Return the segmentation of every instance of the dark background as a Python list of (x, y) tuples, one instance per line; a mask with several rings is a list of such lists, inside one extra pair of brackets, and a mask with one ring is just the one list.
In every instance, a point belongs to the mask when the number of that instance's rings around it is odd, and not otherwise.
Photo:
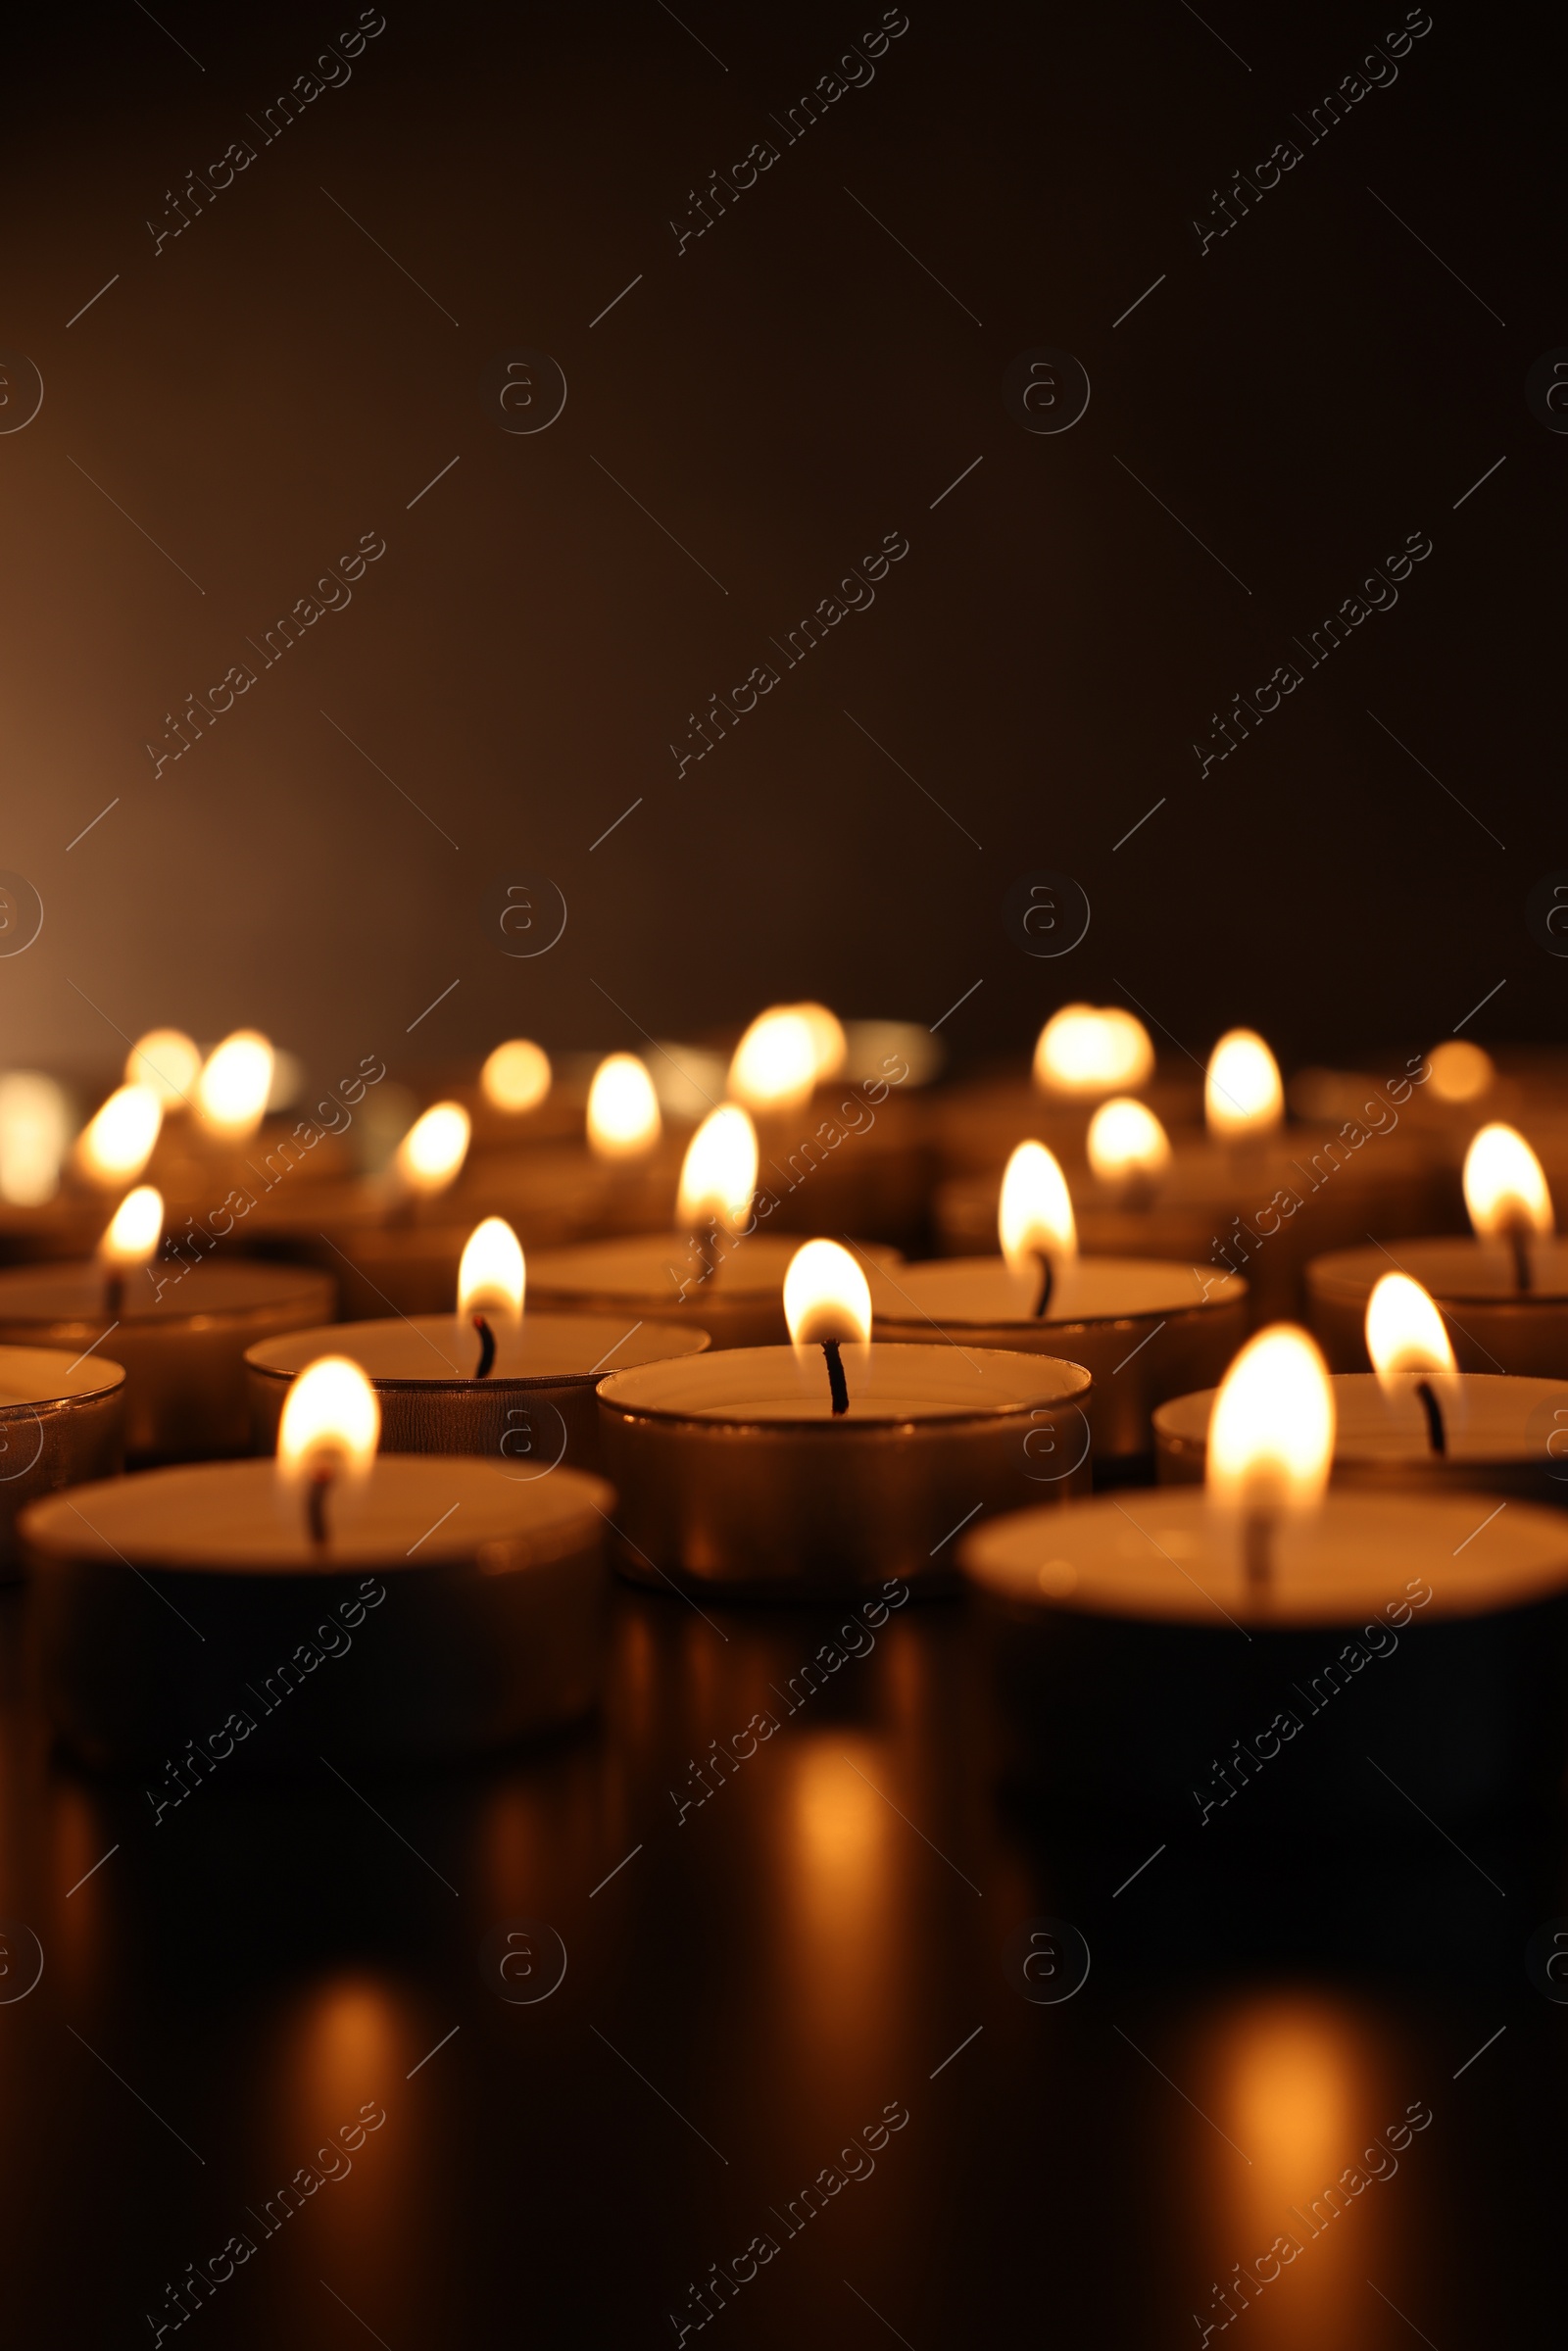
[[(1022, 1049), (1057, 1002), (1130, 990), (1191, 1050), (1246, 1019), (1294, 1059), (1440, 1037), (1503, 979), (1470, 1035), (1554, 1036), (1563, 976), (1525, 932), (1528, 888), (1559, 861), (1551, 697), (1562, 442), (1526, 410), (1524, 375), (1563, 327), (1560, 171), (1546, 118), (1561, 43), (1538, 16), (1442, 8), (1397, 72), (1315, 146), (1293, 124), (1404, 10), (1156, 5), (1092, 11), (918, 5), (874, 73), (791, 146), (771, 124), (882, 11), (620, 8), (394, 5), (351, 73), (268, 145), (250, 123), (359, 11), (125, 6), (36, 17), (0, 95), (8, 271), (1, 342), (42, 370), (42, 413), (1, 445), (5, 863), (42, 893), (43, 935), (0, 973), (8, 1059), (105, 1065), (155, 1019), (211, 1036), (255, 1021), (317, 1068), (372, 1049), (405, 1065), (481, 1051), (508, 1030), (600, 1048), (743, 1021), (764, 1001), (809, 990), (848, 1013), (933, 1019), (983, 979), (944, 1033), (956, 1056)], [(1236, 756), (1200, 780), (1192, 742), (1417, 529), (1434, 554)], [(677, 781), (670, 742), (892, 530), (911, 553), (710, 759)], [(387, 555), (189, 754), (155, 779), (145, 748), (367, 530)], [(1076, 875), (1095, 909), (1084, 945), (1061, 962), (1029, 960), (1002, 929), (1008, 885), (1040, 866)], [(1087, 415), (1063, 436), (1026, 433), (1003, 407), (1004, 368), (1039, 345), (1076, 353), (1094, 387)], [(518, 867), (555, 878), (570, 907), (565, 937), (534, 962), (494, 952), (486, 894)], [(488, 364), (520, 347), (555, 355), (569, 398), (548, 433), (509, 436), (480, 398)], [(1289, 135), (1304, 159), (1203, 257), (1190, 220)], [(763, 136), (780, 160), (682, 255), (668, 221)], [(242, 136), (258, 158), (156, 256), (147, 220)]]

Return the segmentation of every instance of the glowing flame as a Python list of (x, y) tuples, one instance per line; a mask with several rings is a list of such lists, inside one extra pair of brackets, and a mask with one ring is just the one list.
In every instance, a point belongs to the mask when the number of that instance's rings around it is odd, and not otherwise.
[(592, 1080), (587, 1106), (587, 1134), (591, 1148), (603, 1157), (613, 1158), (646, 1154), (658, 1142), (662, 1128), (656, 1089), (646, 1065), (637, 1056), (619, 1052), (602, 1060)]
[(166, 1110), (187, 1102), (200, 1075), (202, 1058), (199, 1049), (184, 1032), (165, 1028), (147, 1033), (133, 1046), (124, 1065), (125, 1081), (151, 1088)]
[(777, 1111), (801, 1107), (808, 1099), (819, 1076), (818, 1041), (806, 1007), (775, 1007), (760, 1015), (745, 1032), (729, 1063), (728, 1092), (757, 1111)]
[(824, 1240), (811, 1240), (797, 1250), (787, 1270), (783, 1287), (784, 1311), (792, 1340), (798, 1347), (828, 1342), (863, 1342), (869, 1339), (872, 1316), (870, 1294), (864, 1273), (853, 1255), (838, 1244)]
[(811, 1036), (817, 1081), (826, 1082), (838, 1076), (844, 1065), (848, 1052), (848, 1041), (844, 1027), (829, 1008), (812, 1001), (790, 1005), (783, 1008), (805, 1022)]
[(1011, 1272), (1034, 1275), (1042, 1256), (1055, 1269), (1077, 1256), (1076, 1223), (1064, 1175), (1054, 1153), (1037, 1142), (1028, 1140), (1014, 1148), (1004, 1173), (999, 1211), (999, 1235), (1002, 1252)]
[(54, 1079), (39, 1074), (16, 1071), (0, 1079), (0, 1198), (15, 1205), (38, 1205), (55, 1197), (72, 1122), (66, 1097)]
[(1165, 1130), (1156, 1116), (1142, 1103), (1124, 1096), (1102, 1103), (1092, 1116), (1087, 1135), (1087, 1153), (1093, 1172), (1102, 1182), (1114, 1186), (1158, 1177), (1170, 1164), (1171, 1149)]
[(1077, 1096), (1107, 1095), (1144, 1084), (1154, 1069), (1154, 1053), (1144, 1024), (1123, 1008), (1071, 1004), (1060, 1008), (1043, 1027), (1037, 1042), (1033, 1067), (1034, 1083), (1045, 1091)]
[(743, 1220), (755, 1195), (759, 1169), (759, 1148), (755, 1129), (747, 1111), (732, 1103), (713, 1108), (697, 1129), (683, 1160), (677, 1200), (677, 1220), (684, 1228), (699, 1225), (711, 1215), (724, 1227), (733, 1231)]
[(118, 1190), (134, 1181), (146, 1165), (158, 1138), (164, 1116), (162, 1101), (151, 1087), (137, 1083), (124, 1084), (107, 1099), (77, 1141), (76, 1153), (81, 1172), (92, 1182), (107, 1190)]
[(164, 1200), (156, 1187), (140, 1185), (124, 1198), (99, 1243), (99, 1258), (110, 1265), (122, 1267), (139, 1266), (150, 1261), (159, 1248), (164, 1226)]
[(1436, 1047), (1428, 1057), (1428, 1082), (1432, 1095), (1446, 1103), (1460, 1104), (1477, 1101), (1493, 1087), (1496, 1073), (1493, 1059), (1483, 1049), (1468, 1040), (1448, 1040)]
[(549, 1057), (539, 1046), (527, 1040), (512, 1040), (497, 1047), (486, 1059), (480, 1073), (480, 1088), (489, 1106), (514, 1115), (534, 1109), (545, 1101), (551, 1089), (553, 1074)]
[(1264, 1040), (1251, 1030), (1236, 1029), (1221, 1037), (1210, 1056), (1205, 1077), (1204, 1102), (1206, 1122), (1211, 1135), (1228, 1139), (1262, 1136), (1279, 1124), (1284, 1114), (1284, 1095), (1278, 1064)]
[(285, 1400), (279, 1426), (276, 1455), (279, 1475), (294, 1483), (328, 1465), (353, 1477), (365, 1477), (372, 1463), (379, 1439), (380, 1409), (373, 1388), (361, 1367), (344, 1356), (319, 1357), (293, 1380)]
[(1336, 1421), (1333, 1394), (1323, 1357), (1312, 1339), (1298, 1327), (1283, 1323), (1269, 1326), (1252, 1337), (1235, 1357), (1218, 1391), (1209, 1424), (1206, 1484), (1211, 1500), (1248, 1511), (1305, 1511), (1315, 1507), (1326, 1486), (1332, 1461)]
[(1414, 1280), (1397, 1272), (1384, 1275), (1373, 1288), (1366, 1310), (1365, 1335), (1369, 1356), (1378, 1375), (1412, 1373), (1451, 1372), (1456, 1369), (1454, 1354), (1438, 1307), (1428, 1292)]
[(204, 1126), (215, 1135), (228, 1141), (242, 1141), (260, 1125), (271, 1088), (274, 1059), (271, 1044), (258, 1032), (243, 1030), (232, 1033), (215, 1049), (200, 1071), (196, 1099), (197, 1112)]
[(510, 1223), (498, 1216), (489, 1216), (476, 1227), (465, 1247), (460, 1263), (458, 1289), (458, 1311), (463, 1317), (481, 1310), (515, 1321), (521, 1320), (525, 1291), (525, 1264), (523, 1250)]
[(398, 1146), (394, 1157), (395, 1173), (409, 1191), (431, 1198), (449, 1186), (461, 1171), (469, 1145), (470, 1122), (467, 1112), (457, 1102), (443, 1102), (431, 1106), (417, 1118)]
[(1463, 1168), (1464, 1195), (1473, 1229), (1482, 1238), (1519, 1230), (1549, 1236), (1554, 1230), (1553, 1207), (1542, 1165), (1526, 1140), (1513, 1128), (1497, 1121), (1480, 1129), (1469, 1146)]

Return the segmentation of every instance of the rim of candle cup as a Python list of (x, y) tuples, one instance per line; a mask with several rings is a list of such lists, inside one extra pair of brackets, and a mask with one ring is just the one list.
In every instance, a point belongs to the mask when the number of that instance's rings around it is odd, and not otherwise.
[[(64, 1349), (0, 1343), (0, 1421), (27, 1416), (56, 1403), (74, 1403), (109, 1395), (124, 1385), (126, 1373), (121, 1364), (96, 1353), (87, 1358), (70, 1356)], [(17, 1394), (14, 1390), (23, 1382), (36, 1383), (38, 1394)]]
[[(1089, 1371), (1065, 1358), (998, 1348), (973, 1350), (984, 1359), (981, 1377), (1011, 1377), (1015, 1392), (985, 1403), (920, 1397), (910, 1390), (949, 1388), (958, 1377), (964, 1351), (921, 1345), (845, 1342), (840, 1350), (851, 1385), (850, 1414), (835, 1420), (822, 1413), (827, 1389), (817, 1347), (781, 1346), (721, 1350), (676, 1362), (659, 1362), (604, 1377), (597, 1388), (602, 1408), (627, 1418), (674, 1423), (727, 1437), (741, 1430), (763, 1436), (807, 1430), (830, 1431), (840, 1445), (856, 1433), (879, 1435), (904, 1428), (984, 1423), (1026, 1415), (1033, 1409), (1086, 1404), (1093, 1384)], [(791, 1400), (776, 1395), (738, 1399), (732, 1392), (760, 1357), (775, 1376), (788, 1364), (799, 1379), (802, 1403), (810, 1400), (818, 1408), (798, 1415), (758, 1408)], [(873, 1352), (882, 1371), (892, 1357), (900, 1378), (900, 1401), (923, 1406), (915, 1418), (898, 1408), (875, 1412), (873, 1398), (856, 1391), (855, 1373)], [(675, 1376), (691, 1384), (673, 1400), (647, 1394), (650, 1385), (668, 1388)]]
[[(971, 1588), (1004, 1608), (1038, 1614), (1207, 1629), (1228, 1637), (1241, 1621), (1255, 1634), (1355, 1624), (1403, 1597), (1401, 1569), (1417, 1562), (1431, 1593), (1415, 1622), (1485, 1616), (1553, 1598), (1568, 1591), (1568, 1521), (1561, 1512), (1526, 1501), (1511, 1504), (1489, 1525), (1487, 1543), (1469, 1548), (1483, 1495), (1328, 1491), (1315, 1513), (1277, 1525), (1273, 1586), (1260, 1594), (1248, 1589), (1239, 1527), (1216, 1512), (1202, 1490), (1176, 1485), (1016, 1512), (982, 1523), (956, 1544), (958, 1568)], [(1073, 1546), (1091, 1525), (1111, 1537), (1125, 1560), (1099, 1546), (1081, 1569)], [(1364, 1561), (1393, 1557), (1388, 1590), (1371, 1592)], [(1350, 1559), (1335, 1530), (1351, 1521), (1356, 1539)], [(1430, 1532), (1431, 1543), (1413, 1559), (1410, 1537)], [(1220, 1575), (1204, 1574), (1209, 1561), (1224, 1562)]]
[[(677, 1274), (684, 1268), (692, 1293), (710, 1291), (730, 1299), (778, 1298), (784, 1273), (803, 1243), (799, 1234), (763, 1233), (718, 1245), (712, 1275), (701, 1280), (691, 1235), (673, 1230), (668, 1233), (618, 1235), (530, 1252), (528, 1263), (528, 1296), (552, 1299), (582, 1297), (639, 1299), (659, 1296), (673, 1309), (680, 1302), (667, 1289), (656, 1284), (648, 1269), (650, 1245), (663, 1247)], [(900, 1265), (900, 1251), (886, 1245), (856, 1243), (852, 1248), (866, 1267)]]
[[(52, 1305), (29, 1298), (28, 1292), (69, 1291), (79, 1283), (102, 1293), (106, 1270), (98, 1261), (52, 1261), (0, 1268), (0, 1331), (27, 1326), (107, 1331), (109, 1323), (210, 1324), (305, 1298), (318, 1298), (329, 1309), (336, 1297), (333, 1275), (323, 1268), (235, 1256), (169, 1271), (163, 1295), (142, 1291), (143, 1268), (130, 1268), (118, 1317), (88, 1300)], [(200, 1303), (200, 1291), (232, 1285), (236, 1295)]]
[[(942, 1339), (951, 1325), (970, 1333), (1073, 1328), (1135, 1322), (1152, 1316), (1209, 1312), (1246, 1301), (1246, 1276), (1172, 1259), (1084, 1255), (1063, 1271), (1046, 1313), (1036, 1316), (1022, 1302), (1023, 1293), (999, 1256), (932, 1258), (898, 1268), (898, 1280), (869, 1271), (874, 1316), (873, 1333), (923, 1326)], [(1088, 1312), (1075, 1306), (1072, 1297), (1073, 1275), (1079, 1271), (1111, 1275), (1146, 1294), (1135, 1303), (1111, 1304)], [(1017, 1313), (968, 1313), (945, 1301), (940, 1293), (981, 1279), (995, 1283), (1000, 1294), (1006, 1288), (1019, 1302)], [(931, 1301), (932, 1311), (906, 1288), (910, 1276), (921, 1277), (919, 1287), (939, 1293)], [(1168, 1278), (1169, 1297), (1147, 1296), (1161, 1276)], [(890, 1291), (898, 1293), (899, 1303), (886, 1302)], [(1200, 1295), (1192, 1296), (1189, 1285), (1197, 1285)]]
[[(1495, 1463), (1540, 1463), (1544, 1474), (1550, 1474), (1545, 1447), (1528, 1448), (1526, 1424), (1521, 1418), (1507, 1430), (1477, 1430), (1470, 1416), (1452, 1404), (1455, 1390), (1482, 1402), (1504, 1386), (1531, 1392), (1523, 1400), (1530, 1408), (1532, 1420), (1552, 1403), (1560, 1404), (1568, 1431), (1568, 1378), (1462, 1371), (1395, 1374), (1407, 1394), (1399, 1421), (1394, 1419), (1395, 1400), (1376, 1372), (1334, 1372), (1329, 1381), (1340, 1408), (1336, 1418), (1334, 1461), (1410, 1467), (1462, 1480), (1466, 1469)], [(1156, 1441), (1175, 1456), (1200, 1465), (1206, 1457), (1208, 1426), (1217, 1389), (1206, 1389), (1172, 1398), (1155, 1407), (1152, 1417)], [(1432, 1453), (1414, 1387), (1428, 1376), (1445, 1410), (1446, 1448), (1443, 1454)], [(1347, 1428), (1345, 1407), (1381, 1398), (1391, 1407), (1384, 1424)], [(1567, 1457), (1560, 1468), (1568, 1482)], [(1401, 1441), (1396, 1447), (1379, 1440)]]
[(1395, 1243), (1390, 1250), (1373, 1246), (1325, 1252), (1311, 1259), (1306, 1276), (1313, 1292), (1329, 1300), (1350, 1302), (1363, 1299), (1383, 1274), (1394, 1268), (1412, 1274), (1438, 1301), (1447, 1298), (1494, 1307), (1556, 1307), (1568, 1300), (1568, 1238), (1542, 1234), (1528, 1243), (1532, 1281), (1528, 1291), (1516, 1288), (1514, 1257), (1505, 1241), (1456, 1236), (1423, 1237)]
[[(496, 1320), (494, 1327), (499, 1346), (496, 1366), (480, 1383), (475, 1372), (453, 1369), (424, 1376), (379, 1373), (354, 1351), (362, 1334), (385, 1332), (390, 1339), (408, 1328), (433, 1337), (432, 1326), (464, 1334), (471, 1353), (475, 1336), (466, 1317), (422, 1315), (385, 1317), (282, 1334), (248, 1347), (244, 1358), (247, 1369), (286, 1387), (321, 1353), (345, 1353), (358, 1363), (376, 1392), (442, 1393), (481, 1388), (489, 1393), (596, 1384), (607, 1375), (597, 1365), (584, 1371), (555, 1370), (521, 1373), (502, 1368), (507, 1342), (514, 1328)], [(643, 1322), (634, 1334), (620, 1329), (617, 1318), (528, 1312), (521, 1327), (534, 1336), (545, 1330), (614, 1331), (619, 1335), (601, 1354), (601, 1363), (634, 1337), (650, 1341), (650, 1350), (638, 1365), (706, 1353), (712, 1342), (701, 1327)]]

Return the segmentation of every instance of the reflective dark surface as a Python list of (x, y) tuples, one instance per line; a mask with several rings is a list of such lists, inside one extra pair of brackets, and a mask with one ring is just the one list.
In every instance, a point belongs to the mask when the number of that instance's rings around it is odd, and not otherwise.
[[(1531, 1985), (1525, 1944), (1568, 1905), (1554, 1844), (1467, 1837), (1462, 1853), (1420, 1818), (1398, 1845), (1249, 1843), (1243, 1818), (1159, 1839), (1133, 1827), (1068, 1842), (999, 1802), (988, 1778), (985, 1704), (961, 1603), (906, 1604), (874, 1630), (850, 1612), (698, 1613), (682, 1600), (619, 1592), (604, 1719), (552, 1748), (453, 1777), (318, 1776), (271, 1788), (213, 1778), (156, 1825), (141, 1786), (87, 1782), (54, 1765), (27, 1686), (24, 1593), (4, 1595), (3, 1916), (38, 1936), (44, 1973), (24, 1997), (31, 1945), (12, 1928), (0, 1989), (0, 2100), (9, 2339), (26, 2345), (197, 2339), (226, 2346), (607, 2345), (726, 2339), (738, 2346), (1194, 2343), (1227, 2317), (1254, 2348), (1546, 2343), (1562, 2191), (1568, 2013)], [(838, 1658), (813, 1689), (802, 1670), (830, 1641)]]

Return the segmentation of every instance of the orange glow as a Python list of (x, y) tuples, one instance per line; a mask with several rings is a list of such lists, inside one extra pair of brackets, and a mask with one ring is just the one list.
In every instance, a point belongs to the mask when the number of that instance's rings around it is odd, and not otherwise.
[(523, 1310), (526, 1278), (524, 1252), (511, 1225), (498, 1215), (485, 1218), (470, 1235), (459, 1263), (458, 1311), (464, 1317), (480, 1310), (519, 1323)]
[(233, 1033), (213, 1051), (202, 1068), (197, 1086), (196, 1108), (201, 1122), (214, 1137), (230, 1142), (242, 1141), (256, 1130), (264, 1116), (273, 1078), (274, 1054), (269, 1040), (258, 1032), (243, 1030)]
[(814, 1240), (804, 1245), (790, 1261), (783, 1287), (784, 1314), (796, 1347), (832, 1342), (863, 1342), (869, 1339), (872, 1315), (869, 1286), (859, 1265), (847, 1249), (832, 1241)]
[(122, 1202), (100, 1242), (98, 1254), (103, 1262), (125, 1269), (148, 1263), (157, 1251), (163, 1234), (164, 1202), (161, 1194), (153, 1186), (141, 1186), (129, 1193)]
[(548, 1098), (554, 1077), (549, 1057), (540, 1047), (528, 1040), (512, 1040), (497, 1047), (485, 1060), (480, 1073), (480, 1088), (489, 1106), (510, 1114), (522, 1114), (538, 1106)]
[(83, 1176), (104, 1190), (117, 1191), (135, 1181), (145, 1167), (155, 1146), (163, 1122), (163, 1106), (159, 1096), (149, 1085), (124, 1084), (107, 1099), (76, 1142), (76, 1161)]
[(1375, 1371), (1382, 1375), (1455, 1371), (1454, 1353), (1439, 1309), (1425, 1288), (1397, 1271), (1381, 1277), (1370, 1295), (1365, 1319), (1366, 1346)]
[(1160, 1120), (1142, 1103), (1131, 1098), (1118, 1097), (1102, 1104), (1092, 1116), (1085, 1146), (1093, 1173), (1102, 1182), (1114, 1186), (1159, 1177), (1169, 1165), (1172, 1156), (1170, 1143)]
[(677, 1200), (677, 1222), (690, 1228), (711, 1216), (731, 1232), (743, 1222), (756, 1191), (759, 1167), (759, 1151), (756, 1131), (747, 1111), (730, 1102), (711, 1110), (694, 1134), (683, 1162)]
[(1205, 1075), (1204, 1105), (1209, 1134), (1226, 1141), (1260, 1137), (1272, 1131), (1284, 1117), (1284, 1093), (1278, 1065), (1265, 1041), (1251, 1030), (1236, 1029), (1223, 1036), (1212, 1051)]
[(646, 1154), (658, 1143), (662, 1130), (662, 1119), (656, 1091), (646, 1065), (635, 1055), (619, 1052), (601, 1061), (592, 1080), (587, 1108), (587, 1135), (591, 1148), (601, 1156), (612, 1159)]
[(395, 1173), (408, 1190), (426, 1198), (434, 1197), (453, 1183), (463, 1168), (472, 1128), (467, 1112), (455, 1102), (441, 1102), (424, 1111), (400, 1141), (394, 1158)]
[(1036, 1086), (1049, 1093), (1079, 1097), (1113, 1094), (1144, 1084), (1152, 1073), (1155, 1055), (1147, 1031), (1137, 1017), (1118, 1006), (1097, 1007), (1074, 1003), (1060, 1008), (1042, 1028), (1035, 1051), (1033, 1073)]
[(1505, 1123), (1495, 1122), (1483, 1127), (1473, 1139), (1466, 1155), (1463, 1172), (1464, 1197), (1474, 1231), (1483, 1239), (1520, 1229), (1539, 1235), (1550, 1235), (1554, 1229), (1553, 1205), (1540, 1160), (1522, 1135)]
[(1076, 1224), (1064, 1175), (1054, 1153), (1036, 1141), (1027, 1141), (1014, 1148), (1004, 1171), (999, 1205), (999, 1238), (1002, 1252), (1011, 1272), (1033, 1275), (1042, 1256), (1056, 1270), (1077, 1256)]
[(1280, 1322), (1255, 1334), (1235, 1357), (1217, 1393), (1209, 1428), (1206, 1480), (1210, 1500), (1242, 1510), (1302, 1512), (1315, 1508), (1328, 1482), (1334, 1447), (1335, 1404), (1326, 1367), (1314, 1340), (1298, 1327)]
[(328, 1462), (356, 1479), (368, 1474), (379, 1440), (380, 1412), (374, 1390), (360, 1366), (345, 1357), (329, 1355), (318, 1358), (290, 1384), (279, 1425), (276, 1458), (280, 1477), (295, 1483)]

